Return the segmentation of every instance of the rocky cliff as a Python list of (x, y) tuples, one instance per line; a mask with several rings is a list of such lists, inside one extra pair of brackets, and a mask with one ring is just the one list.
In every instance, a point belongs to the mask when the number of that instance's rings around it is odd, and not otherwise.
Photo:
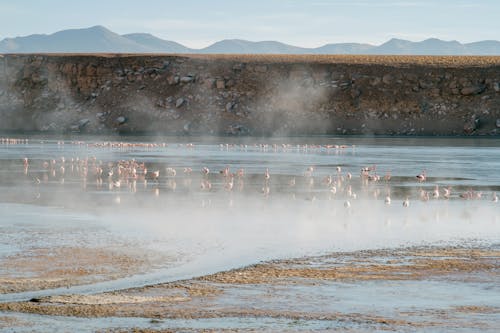
[(0, 130), (103, 133), (118, 132), (146, 132), (166, 134), (290, 135), (348, 134), (421, 135), (500, 135), (500, 57), (309, 56), (167, 55), (0, 55)]

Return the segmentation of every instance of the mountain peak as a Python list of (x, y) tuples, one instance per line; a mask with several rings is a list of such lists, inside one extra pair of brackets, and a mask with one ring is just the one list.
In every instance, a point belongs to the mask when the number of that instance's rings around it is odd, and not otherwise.
[[(111, 31), (105, 27), (101, 25), (96, 25), (94, 26), (90, 26), (92, 27), (87, 28), (87, 30), (102, 31)], [(84, 30), (85, 30), (85, 28), (81, 29)]]

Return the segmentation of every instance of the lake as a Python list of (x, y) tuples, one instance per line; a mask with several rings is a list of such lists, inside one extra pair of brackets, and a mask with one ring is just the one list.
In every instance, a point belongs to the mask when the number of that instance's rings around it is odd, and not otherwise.
[[(3, 138), (0, 142), (0, 260), (1, 302), (14, 301), (65, 294), (93, 294), (187, 279), (255, 264), (260, 262), (356, 251), (443, 246), (471, 246), (483, 249), (498, 248), (500, 236), (500, 203), (494, 201), (495, 194), (500, 192), (500, 138), (388, 138), (326, 137), (289, 138), (105, 137), (84, 136), (72, 137), (31, 136)], [(415, 176), (425, 174), (424, 182)]]

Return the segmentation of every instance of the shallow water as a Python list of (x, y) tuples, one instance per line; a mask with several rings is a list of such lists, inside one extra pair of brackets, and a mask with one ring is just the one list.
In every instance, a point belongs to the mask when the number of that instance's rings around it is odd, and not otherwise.
[[(332, 252), (425, 245), (458, 245), (491, 246), (500, 240), (500, 204), (491, 201), (493, 191), (500, 192), (500, 139), (354, 138), (273, 138), (251, 142), (245, 139), (213, 138), (209, 140), (198, 138), (148, 138), (126, 137), (126, 142), (166, 142), (166, 146), (98, 147), (96, 137), (81, 137), (70, 139), (31, 137), (29, 143), (0, 145), (0, 260), (38, 249), (73, 247), (135, 248), (144, 252), (159, 253), (168, 258), (144, 271), (133, 273), (121, 278), (78, 286), (0, 295), (0, 301), (28, 299), (45, 295), (72, 293), (92, 293), (190, 278), (272, 259), (298, 257)], [(72, 160), (92, 158), (104, 163), (134, 159), (160, 171), (160, 181), (137, 182), (133, 191), (130, 185), (112, 189), (106, 179), (99, 185), (92, 181), (84, 181)], [(358, 197), (350, 197), (344, 192), (333, 195), (322, 179), (329, 174), (333, 177), (345, 176), (349, 172), (353, 175), (352, 186)], [(218, 172), (227, 166), (234, 172), (240, 168), (245, 168), (244, 187), (225, 190), (225, 180)], [(419, 190), (432, 191), (435, 185), (452, 187), (450, 199), (419, 200)], [(390, 172), (391, 180), (361, 184), (360, 168), (376, 165), (374, 173), (383, 176)], [(211, 170), (209, 177), (213, 187), (210, 191), (200, 190), (201, 170), (205, 166)], [(269, 195), (262, 194), (265, 168), (270, 170)], [(433, 284), (428, 286), (408, 286), (409, 290), (425, 288), (429, 296), (442, 287)], [(481, 199), (462, 200), (459, 195), (468, 191), (482, 194)], [(176, 178), (163, 176), (166, 167), (177, 168)], [(414, 176), (426, 170), (428, 180), (419, 184)], [(21, 272), (2, 271), (0, 275), (28, 277)], [(383, 307), (385, 286), (377, 285), (381, 296), (378, 302)], [(42, 162), (56, 160), (55, 168), (45, 168)], [(471, 297), (482, 297), (482, 292), (471, 287)], [(66, 159), (64, 175), (59, 169), (61, 156)], [(303, 176), (309, 166), (315, 167), (312, 177)], [(192, 167), (193, 173), (189, 176), (181, 173), (184, 167)], [(384, 197), (390, 192), (392, 199), (391, 205), (384, 204)], [(410, 198), (410, 207), (401, 207), (405, 196)], [(30, 167), (25, 172), (22, 160), (26, 156)], [(296, 178), (296, 187), (289, 187), (291, 178)], [(272, 327), (283, 324), (273, 318)], [(349, 208), (343, 207), (346, 199), (351, 203)], [(332, 145), (346, 145), (338, 149)], [(335, 169), (341, 167), (341, 175)]]
[[(491, 192), (500, 190), (500, 144), (499, 139), (393, 139), (299, 138), (271, 139), (253, 143), (211, 139), (211, 144), (194, 138), (194, 147), (188, 147), (178, 138), (155, 138), (158, 143), (167, 143), (165, 147), (131, 147), (125, 148), (95, 147), (93, 137), (79, 137), (78, 141), (31, 138), (28, 144), (0, 144), (0, 223), (3, 229), (0, 255), (7, 256), (30, 247), (59, 247), (74, 243), (86, 246), (114, 243), (129, 243), (168, 253), (182, 261), (195, 261), (199, 257), (227, 268), (278, 257), (297, 256), (331, 251), (363, 249), (442, 242), (461, 242), (467, 240), (491, 242), (500, 239), (499, 205), (490, 201)], [(110, 189), (104, 183), (100, 188), (89, 180), (84, 186), (76, 171), (71, 172), (70, 159), (94, 157), (104, 163), (133, 159), (159, 169), (162, 174), (166, 166), (178, 169), (176, 190), (169, 189), (167, 177), (158, 183), (138, 184), (135, 193), (126, 188)], [(321, 184), (326, 174), (335, 177), (337, 165), (342, 168), (341, 174), (352, 173), (354, 182), (359, 176), (361, 167), (376, 165), (376, 173), (382, 176), (390, 171), (392, 178), (389, 184), (382, 181), (357, 189), (358, 200), (351, 200), (352, 207), (346, 210), (343, 206), (345, 195), (329, 196), (328, 188)], [(216, 173), (228, 165), (234, 173), (239, 168), (245, 168), (245, 189), (240, 191), (225, 192), (222, 178)], [(452, 200), (418, 201), (418, 191), (422, 188), (431, 191), (434, 185), (452, 186)], [(52, 175), (43, 169), (42, 162), (54, 159), (59, 163), (60, 157), (65, 157), (66, 173)], [(200, 170), (206, 165), (211, 171), (213, 187), (209, 193), (199, 190)], [(482, 200), (461, 200), (458, 194), (469, 189), (483, 192)], [(263, 173), (268, 167), (271, 174), (269, 198), (262, 195)], [(305, 186), (304, 172), (310, 166), (314, 166), (314, 186)], [(191, 183), (185, 186), (186, 176), (180, 171), (185, 167), (192, 167)], [(425, 169), (429, 179), (420, 185), (414, 177)], [(407, 209), (401, 207), (402, 194), (410, 196), (411, 206)], [(393, 202), (389, 207), (383, 201), (389, 185)], [(23, 175), (22, 160), (28, 156), (30, 163), (28, 173)], [(287, 187), (288, 180), (297, 177), (297, 186), (292, 190)], [(347, 145), (344, 149), (326, 148), (325, 145)], [(127, 137), (128, 142), (134, 143), (139, 138)], [(375, 199), (371, 193), (377, 190), (380, 195)], [(33, 178), (41, 179), (41, 184), (34, 184)], [(199, 272), (211, 270), (208, 264)]]

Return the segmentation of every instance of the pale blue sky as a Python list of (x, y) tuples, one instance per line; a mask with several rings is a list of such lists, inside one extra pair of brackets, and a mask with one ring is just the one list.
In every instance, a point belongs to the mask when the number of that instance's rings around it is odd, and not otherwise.
[(277, 40), (298, 46), (315, 47), (328, 43), (349, 42), (364, 42), (378, 45), (393, 37), (417, 41), (432, 37), (463, 42), (491, 39), (500, 40), (500, 0), (251, 0), (247, 1), (227, 0), (144, 0), (140, 1), (116, 0), (0, 0), (0, 39), (39, 33), (49, 34), (63, 29), (89, 27), (95, 25), (102, 25), (117, 33), (148, 32), (164, 39), (174, 40), (190, 47), (201, 48), (221, 39), (238, 38), (255, 41), (264, 40)]

